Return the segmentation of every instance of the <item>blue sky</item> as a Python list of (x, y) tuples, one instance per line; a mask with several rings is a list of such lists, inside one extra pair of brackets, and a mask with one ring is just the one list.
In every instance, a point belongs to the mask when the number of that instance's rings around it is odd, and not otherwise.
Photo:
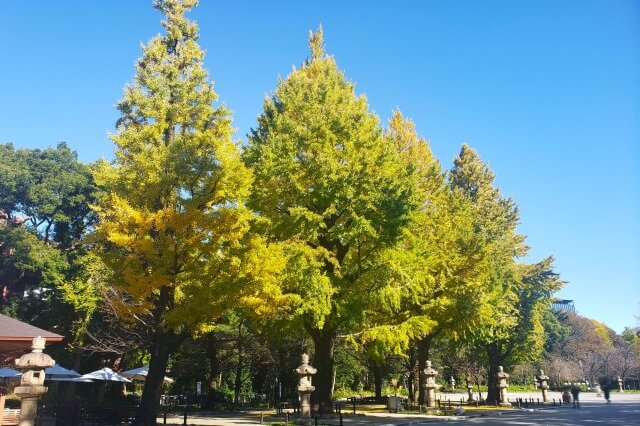
[[(474, 147), (495, 172), (500, 190), (515, 199), (521, 210), (521, 232), (528, 236), (532, 261), (554, 254), (557, 270), (568, 283), (559, 296), (574, 300), (580, 314), (602, 321), (619, 332), (626, 326), (640, 326), (640, 230), (640, 4), (636, 1), (389, 1), (261, 2), (204, 0), (190, 15), (201, 27), (200, 43), (207, 52), (205, 63), (222, 101), (233, 111), (238, 140), (243, 140), (259, 114), (264, 97), (274, 89), (279, 76), (284, 77), (307, 56), (307, 32), (323, 23), (327, 49), (385, 122), (395, 107), (412, 119), (447, 169), (464, 141)], [(140, 55), (140, 45), (161, 31), (159, 14), (147, 0), (58, 1), (0, 2), (0, 39), (4, 40), (0, 70), (0, 143), (12, 142), (19, 147), (45, 147), (66, 140), (86, 163), (113, 154), (107, 133), (113, 131), (117, 113), (113, 107), (134, 74), (133, 64)]]

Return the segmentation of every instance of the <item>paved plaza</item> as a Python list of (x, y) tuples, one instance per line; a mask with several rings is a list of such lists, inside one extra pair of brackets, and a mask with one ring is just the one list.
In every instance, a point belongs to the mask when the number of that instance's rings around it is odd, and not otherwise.
[[(438, 425), (464, 424), (473, 425), (546, 425), (562, 426), (577, 425), (640, 425), (640, 394), (612, 394), (612, 404), (606, 404), (605, 400), (593, 393), (581, 393), (581, 409), (574, 409), (571, 405), (559, 407), (550, 406), (486, 412), (487, 413), (445, 417), (439, 416), (415, 415), (388, 413), (370, 413), (353, 415), (345, 413), (343, 417), (343, 426), (375, 425), (384, 426)], [(195, 413), (188, 416), (187, 425), (260, 425), (260, 411), (231, 414), (209, 413)], [(339, 426), (340, 422), (338, 416), (326, 416), (319, 419), (318, 425)], [(265, 412), (263, 420), (264, 424), (284, 423), (286, 417), (269, 415)], [(183, 425), (183, 416), (169, 416), (166, 424)], [(537, 398), (540, 394), (534, 393), (511, 394), (511, 398)], [(162, 425), (163, 419), (159, 417), (158, 422)], [(456, 395), (449, 395), (453, 401)], [(293, 425), (293, 416), (290, 421)]]

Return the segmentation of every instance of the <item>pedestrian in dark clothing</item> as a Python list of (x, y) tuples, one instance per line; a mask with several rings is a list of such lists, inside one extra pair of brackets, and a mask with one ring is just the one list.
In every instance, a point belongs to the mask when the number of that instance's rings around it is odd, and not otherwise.
[(610, 402), (610, 389), (608, 384), (604, 384), (603, 386), (602, 384), (602, 389), (604, 396), (604, 397), (608, 405)]
[(571, 387), (571, 392), (573, 399), (573, 408), (577, 408), (578, 409), (580, 408), (579, 397), (580, 390), (579, 386), (575, 383), (573, 383)]

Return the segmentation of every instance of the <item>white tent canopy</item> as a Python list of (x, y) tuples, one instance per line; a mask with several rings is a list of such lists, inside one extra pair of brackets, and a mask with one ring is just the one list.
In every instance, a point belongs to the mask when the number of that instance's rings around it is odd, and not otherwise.
[(132, 382), (128, 379), (115, 372), (111, 369), (106, 367), (101, 369), (81, 376), (81, 378), (85, 379), (106, 381), (121, 382), (129, 383)]
[[(148, 375), (149, 365), (144, 365), (144, 366), (122, 372), (122, 376), (135, 380), (144, 381)], [(163, 380), (167, 383), (173, 383), (174, 380), (170, 378), (165, 376)]]

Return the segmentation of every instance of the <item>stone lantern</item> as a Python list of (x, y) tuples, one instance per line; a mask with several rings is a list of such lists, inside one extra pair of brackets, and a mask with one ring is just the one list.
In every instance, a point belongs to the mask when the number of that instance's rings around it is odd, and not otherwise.
[(542, 392), (543, 402), (548, 402), (547, 391), (549, 387), (547, 383), (549, 379), (549, 377), (545, 375), (543, 370), (541, 368), (540, 373), (541, 374), (537, 377), (538, 387)]
[(505, 373), (502, 366), (498, 366), (498, 372), (496, 376), (498, 380), (498, 384), (500, 400), (500, 405), (505, 406), (511, 406), (508, 402), (507, 391), (508, 386), (507, 379), (509, 378), (509, 374)]
[(466, 385), (468, 393), (468, 402), (474, 402), (473, 389), (472, 377), (469, 374), (466, 378)]
[(450, 376), (450, 382), (451, 390), (454, 391), (455, 391), (455, 387), (456, 383), (455, 378), (452, 376)]
[(619, 389), (619, 390), (622, 394), (624, 391), (624, 387), (623, 385), (624, 383), (621, 377), (619, 376), (618, 375), (617, 381)]
[(309, 365), (309, 356), (306, 354), (301, 354), (301, 365), (293, 371), (299, 375), (299, 382), (297, 389), (300, 400), (300, 407), (301, 409), (300, 414), (301, 418), (311, 419), (311, 412), (310, 395), (315, 389), (311, 382), (311, 376), (317, 373), (317, 369)]
[(15, 394), (21, 398), (20, 426), (33, 426), (36, 418), (37, 403), (39, 396), (47, 392), (47, 387), (44, 386), (45, 374), (44, 369), (55, 366), (55, 361), (48, 355), (42, 352), (45, 347), (46, 339), (39, 336), (33, 339), (32, 348), (32, 352), (23, 355), (18, 359), (15, 360), (16, 368), (22, 371), (20, 386), (15, 388)]
[(424, 389), (425, 387), (426, 403), (427, 407), (435, 407), (435, 390), (436, 386), (435, 377), (437, 376), (438, 372), (434, 369), (432, 367), (431, 361), (427, 360), (426, 363), (426, 367), (423, 372), (425, 378)]

